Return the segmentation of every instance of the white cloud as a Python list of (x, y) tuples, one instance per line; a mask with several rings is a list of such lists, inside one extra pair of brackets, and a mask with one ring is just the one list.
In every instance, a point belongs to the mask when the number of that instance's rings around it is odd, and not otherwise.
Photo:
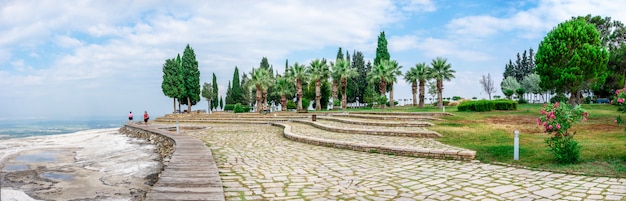
[(75, 48), (80, 46), (83, 45), (83, 44), (84, 43), (79, 40), (78, 39), (67, 36), (62, 36), (58, 35), (55, 37), (55, 41), (58, 46), (65, 48)]
[(534, 38), (541, 37), (547, 32), (559, 23), (569, 19), (573, 16), (584, 16), (588, 14), (604, 16), (609, 16), (616, 20), (626, 22), (626, 13), (619, 10), (626, 5), (625, 0), (609, 1), (581, 0), (541, 0), (537, 7), (526, 10), (522, 10), (505, 17), (497, 17), (485, 15), (475, 16), (466, 16), (452, 20), (446, 27), (454, 34), (461, 37), (488, 37), (501, 32), (516, 30), (520, 36), (525, 37)]
[(463, 49), (461, 48), (459, 43), (454, 41), (448, 40), (439, 39), (431, 38), (427, 38), (422, 40), (418, 46), (418, 49), (422, 50), (425, 55), (432, 58), (440, 56), (445, 57), (456, 57), (464, 60), (471, 61), (481, 61), (490, 59), (491, 57), (483, 52), (469, 48)]
[(388, 48), (390, 51), (394, 51), (398, 52), (417, 48), (418, 44), (418, 37), (414, 35), (406, 35), (404, 36), (393, 36), (388, 39)]

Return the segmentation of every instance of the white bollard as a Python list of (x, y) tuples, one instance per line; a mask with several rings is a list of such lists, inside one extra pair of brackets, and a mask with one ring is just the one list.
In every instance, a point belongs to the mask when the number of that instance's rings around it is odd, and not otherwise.
[(179, 134), (179, 123), (177, 118), (176, 125), (176, 133)]
[(514, 132), (514, 160), (519, 160), (519, 132), (520, 131), (516, 130)]
[(442, 112), (445, 113), (445, 106), (442, 106)]

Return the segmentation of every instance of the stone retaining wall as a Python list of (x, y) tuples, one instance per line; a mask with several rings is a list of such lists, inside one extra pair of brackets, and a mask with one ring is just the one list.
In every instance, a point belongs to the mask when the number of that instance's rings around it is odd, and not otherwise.
[(397, 116), (381, 115), (360, 114), (345, 114), (342, 113), (338, 114), (331, 114), (331, 116), (346, 117), (363, 118), (367, 119), (382, 120), (418, 120), (416, 121), (425, 120), (441, 120), (432, 116), (416, 116), (418, 115), (412, 116), (401, 115)]
[(160, 155), (163, 161), (164, 165), (170, 160), (168, 160), (175, 151), (174, 145), (175, 147), (175, 141), (169, 137), (166, 136), (160, 133), (143, 129), (139, 126), (135, 127), (127, 125), (125, 125), (119, 129), (119, 132), (124, 134), (130, 137), (144, 139), (155, 145), (157, 147), (157, 151)]
[(304, 136), (293, 133), (290, 126), (285, 124), (273, 122), (272, 125), (282, 127), (284, 127), (283, 136), (291, 140), (314, 145), (331, 147), (350, 150), (374, 153), (392, 154), (397, 155), (418, 157), (425, 158), (450, 159), (469, 161), (474, 160), (476, 152), (474, 151), (461, 151), (419, 148), (401, 147), (395, 146), (373, 145), (369, 144), (345, 142), (341, 141), (326, 139)]
[(340, 128), (332, 126), (325, 125), (318, 123), (310, 121), (300, 120), (291, 120), (292, 122), (296, 122), (311, 125), (317, 128), (329, 131), (342, 133), (357, 134), (375, 135), (390, 136), (414, 137), (433, 138), (442, 137), (439, 133), (432, 131), (417, 131), (413, 132), (403, 131), (373, 130), (368, 130), (348, 128)]
[(417, 122), (413, 123), (409, 122), (375, 122), (357, 121), (344, 119), (334, 118), (323, 116), (317, 116), (317, 119), (320, 119), (334, 121), (342, 123), (352, 124), (359, 125), (380, 126), (393, 127), (426, 127), (433, 126), (434, 124), (427, 122)]

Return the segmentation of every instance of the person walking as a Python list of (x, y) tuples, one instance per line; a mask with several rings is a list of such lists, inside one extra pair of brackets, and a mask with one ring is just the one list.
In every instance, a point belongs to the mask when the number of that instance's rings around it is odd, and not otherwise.
[(129, 122), (129, 124), (132, 123), (133, 117), (132, 111), (131, 110), (128, 116)]
[(146, 110), (144, 113), (144, 121), (146, 126), (148, 126), (149, 115), (148, 114)]

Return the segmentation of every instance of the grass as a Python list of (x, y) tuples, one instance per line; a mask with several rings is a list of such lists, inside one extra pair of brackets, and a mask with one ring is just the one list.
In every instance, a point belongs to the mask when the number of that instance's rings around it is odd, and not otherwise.
[[(443, 136), (437, 140), (446, 144), (477, 151), (477, 160), (487, 163), (501, 163), (550, 171), (598, 176), (602, 176), (626, 178), (626, 131), (613, 123), (614, 118), (622, 113), (617, 111), (615, 106), (603, 104), (582, 105), (589, 113), (588, 121), (575, 124), (569, 132), (576, 132), (575, 138), (581, 146), (581, 153), (582, 163), (567, 165), (557, 164), (544, 141), (550, 136), (537, 125), (536, 120), (539, 116), (542, 104), (520, 104), (517, 111), (465, 112), (458, 112), (455, 106), (445, 108), (445, 111), (454, 115), (442, 117), (443, 121), (434, 121), (435, 126), (428, 128), (438, 132)], [(405, 106), (384, 109), (372, 108), (349, 109), (348, 111), (388, 112), (441, 112), (442, 110), (427, 104), (423, 109)], [(514, 130), (520, 130), (520, 141), (519, 160), (513, 160)]]
[[(468, 112), (458, 112), (453, 106), (445, 109), (456, 116), (444, 117), (442, 122), (434, 122), (436, 126), (429, 128), (443, 135), (439, 140), (440, 142), (477, 151), (477, 159), (487, 163), (496, 162), (560, 172), (573, 173), (598, 176), (605, 176), (626, 178), (626, 133), (624, 129), (613, 124), (613, 119), (619, 114), (614, 106), (608, 105), (582, 105), (590, 113), (588, 121), (575, 124), (570, 131), (576, 132), (575, 138), (580, 144), (582, 148), (581, 152), (582, 162), (577, 164), (567, 165), (556, 164), (544, 141), (549, 136), (535, 123), (542, 106), (541, 104), (521, 104), (516, 111)], [(514, 130), (520, 130), (520, 153), (518, 162), (513, 160), (513, 146)]]

